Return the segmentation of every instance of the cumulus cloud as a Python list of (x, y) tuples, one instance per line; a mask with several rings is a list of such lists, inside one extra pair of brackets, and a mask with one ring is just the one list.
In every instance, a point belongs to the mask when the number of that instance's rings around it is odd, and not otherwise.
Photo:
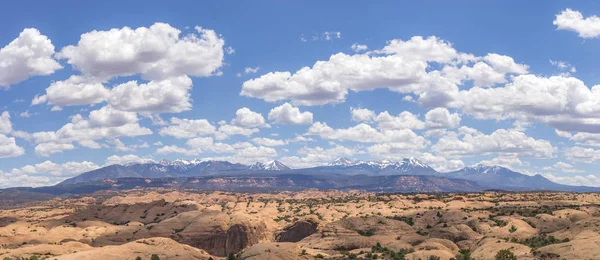
[(600, 150), (598, 150), (591, 148), (586, 148), (579, 146), (575, 146), (573, 147), (567, 148), (564, 153), (567, 158), (572, 161), (579, 162), (592, 163), (597, 161), (600, 160)]
[(497, 120), (510, 119), (517, 119), (525, 121), (536, 121), (545, 123), (561, 131), (599, 132), (600, 126), (600, 91), (600, 86), (595, 86), (590, 89), (580, 80), (575, 78), (559, 76), (545, 77), (533, 75), (521, 75), (515, 77), (512, 82), (503, 87), (493, 88), (473, 88), (459, 92), (459, 97), (462, 111), (472, 115), (478, 119), (493, 119)]
[(259, 113), (253, 111), (245, 107), (236, 110), (236, 117), (231, 120), (231, 124), (235, 126), (243, 127), (247, 128), (262, 127), (268, 127), (263, 116)]
[(168, 112), (175, 113), (190, 110), (192, 106), (190, 101), (190, 91), (192, 87), (192, 80), (186, 76), (182, 76), (156, 81), (151, 81), (145, 84), (138, 84), (137, 81), (132, 81), (116, 86), (111, 90), (111, 94), (108, 102), (116, 108), (127, 111), (141, 112), (160, 113)]
[(0, 49), (0, 78), (0, 89), (5, 88), (34, 76), (45, 75), (50, 75), (63, 67), (53, 58), (55, 51), (55, 47), (47, 36), (43, 35), (35, 28), (27, 28), (22, 31), (18, 37), (7, 45)]
[(544, 173), (543, 176), (554, 182), (568, 185), (581, 186), (587, 186), (600, 187), (600, 178), (595, 175), (590, 174), (588, 175), (566, 176), (559, 176), (554, 174)]
[[(430, 103), (441, 98), (440, 94), (449, 90), (458, 91), (457, 85), (464, 81), (473, 80), (475, 84), (489, 86), (506, 81), (505, 73), (519, 74), (526, 71), (526, 66), (515, 63), (510, 57), (493, 54), (483, 57), (476, 57), (472, 55), (458, 52), (447, 42), (434, 37), (425, 38), (416, 36), (406, 41), (396, 39), (391, 41), (382, 49), (366, 54), (358, 54), (350, 55), (342, 53), (333, 54), (327, 61), (318, 61), (311, 67), (305, 67), (293, 73), (288, 71), (271, 72), (243, 83), (241, 95), (263, 99), (270, 102), (289, 100), (294, 104), (307, 105), (318, 105), (343, 102), (349, 91), (362, 91), (380, 88), (385, 88), (402, 93), (414, 93), (420, 96), (426, 96)], [(430, 62), (444, 64), (443, 69), (428, 71)], [(458, 68), (459, 63), (465, 65)], [(467, 64), (478, 62), (471, 66)]]
[(8, 137), (4, 134), (0, 134), (0, 158), (8, 158), (20, 156), (24, 154), (24, 149), (16, 144), (16, 141), (14, 137)]
[(60, 153), (64, 151), (71, 150), (75, 149), (75, 146), (71, 143), (45, 142), (47, 143), (41, 143), (35, 146), (35, 153), (39, 156), (48, 157), (56, 153)]
[(283, 146), (287, 144), (288, 143), (284, 140), (272, 139), (271, 138), (257, 137), (258, 138), (253, 138), (252, 141), (253, 142), (259, 145), (270, 147), (279, 146)]
[(5, 188), (5, 187), (22, 186), (33, 187), (37, 186), (52, 185), (57, 183), (69, 177), (72, 177), (81, 173), (93, 170), (99, 168), (96, 164), (88, 161), (76, 162), (55, 163), (48, 160), (41, 163), (31, 165), (27, 165), (20, 168), (14, 168), (7, 172), (0, 171), (0, 187)]
[(377, 127), (384, 130), (405, 129), (424, 129), (426, 126), (426, 124), (418, 118), (418, 116), (411, 113), (412, 112), (405, 111), (401, 112), (398, 116), (394, 116), (390, 115), (386, 110), (376, 116), (374, 119), (375, 122), (377, 122)]
[(461, 117), (456, 113), (451, 114), (446, 108), (435, 108), (435, 109), (428, 111), (425, 116), (425, 124), (427, 128), (456, 128), (460, 125)]
[(288, 156), (280, 158), (279, 160), (286, 165), (293, 168), (302, 168), (325, 165), (329, 163), (335, 159), (341, 157), (352, 157), (355, 155), (360, 153), (359, 149), (344, 147), (346, 146), (338, 145), (337, 144), (332, 147), (328, 148), (324, 148), (319, 146), (315, 147), (304, 147), (298, 150), (295, 156)]
[(152, 80), (160, 80), (187, 75), (199, 77), (205, 77), (213, 75), (222, 66), (224, 53), (223, 49), (224, 41), (215, 31), (195, 26), (195, 32), (182, 36), (181, 31), (165, 23), (156, 23), (149, 27), (141, 27), (134, 29), (127, 27), (105, 31), (91, 31), (82, 35), (77, 45), (70, 45), (63, 48), (55, 57), (64, 59), (76, 69), (80, 71), (85, 75), (101, 79), (108, 79), (119, 76), (127, 76), (139, 74), (145, 79)]
[(571, 140), (576, 142), (577, 144), (589, 146), (600, 146), (600, 134), (596, 133), (587, 133), (582, 132), (578, 133), (574, 134), (576, 135), (564, 136), (567, 137)]
[(368, 50), (368, 46), (366, 45), (355, 43), (353, 45), (352, 43), (351, 49), (355, 52), (362, 52)]
[(426, 141), (426, 139), (418, 135), (409, 129), (387, 130), (382, 130), (380, 131), (367, 124), (362, 123), (352, 127), (344, 129), (336, 129), (329, 127), (326, 123), (316, 122), (311, 126), (307, 132), (307, 135), (314, 135), (319, 136), (324, 139), (344, 141), (349, 141), (365, 143), (386, 143), (381, 146), (393, 145), (408, 148), (417, 149), (424, 148)]
[(417, 155), (418, 159), (422, 161), (436, 170), (440, 172), (449, 172), (459, 170), (465, 167), (464, 162), (459, 159), (449, 159), (443, 156), (437, 156), (430, 153), (424, 153)]
[[(165, 23), (156, 23), (151, 26), (134, 29), (127, 27), (105, 31), (94, 31), (83, 34), (77, 45), (65, 46), (55, 57), (66, 60), (82, 75), (74, 75), (66, 80), (53, 82), (46, 90), (46, 94), (36, 96), (32, 101), (33, 105), (47, 103), (55, 107), (94, 104), (107, 102), (119, 110), (148, 113), (174, 113), (190, 110), (192, 106), (190, 94), (192, 87), (192, 81), (188, 76), (205, 77), (222, 74), (218, 71), (223, 64), (224, 50), (224, 40), (213, 30), (196, 27), (193, 33), (181, 35), (181, 31)], [(104, 86), (111, 78), (138, 75), (147, 82), (130, 81), (115, 86), (110, 89)]]
[(160, 135), (165, 135), (172, 136), (178, 138), (192, 138), (198, 136), (214, 134), (217, 128), (205, 119), (200, 119), (196, 120), (190, 119), (181, 119), (176, 117), (172, 117), (170, 121), (170, 125), (162, 128), (158, 131)]
[(133, 162), (138, 162), (143, 161), (148, 159), (140, 158), (139, 156), (132, 154), (128, 154), (122, 156), (114, 155), (107, 157), (105, 164), (105, 165), (124, 164), (130, 163)]
[(32, 101), (32, 105), (37, 105), (46, 102), (51, 105), (64, 106), (95, 104), (103, 102), (110, 96), (110, 91), (102, 85), (103, 84), (92, 79), (74, 75), (68, 79), (63, 81), (54, 81), (46, 90), (46, 94), (41, 96), (36, 96)]
[(375, 119), (376, 115), (374, 111), (368, 109), (362, 108), (351, 108), (351, 120), (357, 122), (367, 122), (372, 121)]
[(476, 164), (492, 166), (500, 166), (511, 169), (514, 169), (515, 166), (521, 166), (525, 164), (521, 160), (518, 156), (514, 155), (512, 155), (507, 156), (499, 156), (489, 160), (483, 160)]
[(450, 132), (445, 136), (440, 138), (437, 143), (432, 146), (432, 150), (440, 155), (455, 157), (483, 155), (494, 154), (520, 156), (526, 156), (548, 158), (554, 155), (556, 148), (548, 141), (535, 139), (526, 135), (520, 131), (499, 129), (488, 135), (478, 132), (474, 134), (465, 133), (461, 138), (456, 132)]
[(156, 150), (156, 154), (162, 155), (167, 154), (176, 154), (193, 155), (197, 155), (202, 151), (200, 150), (190, 149), (179, 147), (175, 145), (166, 145), (162, 147), (161, 147)]
[(295, 107), (288, 103), (285, 103), (280, 106), (271, 109), (268, 115), (268, 119), (275, 124), (290, 124), (297, 125), (308, 124), (312, 124), (313, 120), (313, 113), (306, 111), (301, 113), (299, 108)]
[(223, 125), (219, 127), (218, 132), (219, 132), (217, 136), (218, 139), (224, 139), (228, 137), (229, 136), (235, 135), (250, 136), (254, 134), (259, 132), (259, 129), (255, 128), (247, 128), (234, 125)]
[(573, 173), (581, 173), (586, 171), (575, 169), (573, 165), (560, 161), (553, 165), (553, 167), (562, 171), (562, 172)]
[(580, 38), (595, 38), (600, 36), (600, 18), (594, 15), (589, 17), (584, 18), (582, 14), (578, 11), (574, 10), (568, 8), (557, 14), (553, 24), (557, 26), (557, 30), (567, 30), (579, 33), (578, 34)]
[(137, 116), (133, 113), (116, 110), (108, 106), (90, 112), (89, 118), (85, 119), (82, 115), (78, 114), (71, 117), (71, 122), (66, 124), (55, 132), (50, 131), (33, 133), (32, 136), (37, 144), (35, 150), (38, 155), (47, 157), (54, 153), (58, 153), (67, 150), (71, 150), (75, 148), (72, 142), (79, 142), (80, 145), (91, 148), (99, 148), (99, 145), (92, 141), (103, 139), (113, 140), (119, 137), (132, 137), (153, 134), (150, 129), (140, 126), (138, 122)]
[(213, 138), (209, 137), (196, 137), (198, 138), (189, 139), (186, 143), (186, 147), (181, 147), (174, 145), (164, 146), (156, 150), (156, 154), (169, 154), (171, 153), (189, 155), (198, 155), (203, 153), (210, 152), (217, 154), (229, 154), (228, 156), (222, 157), (209, 157), (204, 159), (225, 160), (232, 162), (252, 163), (274, 157), (278, 155), (277, 152), (274, 148), (262, 146), (255, 146), (247, 142), (241, 142), (230, 144), (219, 142), (214, 142)]
[(12, 123), (10, 119), (11, 118), (9, 112), (5, 111), (0, 114), (0, 134), (8, 134), (12, 132)]
[(110, 106), (105, 106), (97, 110), (94, 110), (89, 113), (89, 125), (92, 127), (113, 127), (120, 126), (128, 124), (136, 123), (138, 121), (137, 114), (133, 112), (129, 112), (117, 110)]

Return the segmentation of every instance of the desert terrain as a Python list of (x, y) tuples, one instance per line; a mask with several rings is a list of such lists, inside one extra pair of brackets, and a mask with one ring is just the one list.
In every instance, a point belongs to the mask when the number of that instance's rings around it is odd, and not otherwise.
[(202, 192), (161, 189), (135, 189), (121, 192), (101, 192), (85, 196), (54, 198), (32, 204), (14, 204), (0, 209), (0, 259), (197, 259), (426, 259), (600, 259), (600, 193), (502, 193), (498, 192), (427, 194), (379, 194), (354, 191), (330, 191), (308, 190), (297, 192), (259, 193)]

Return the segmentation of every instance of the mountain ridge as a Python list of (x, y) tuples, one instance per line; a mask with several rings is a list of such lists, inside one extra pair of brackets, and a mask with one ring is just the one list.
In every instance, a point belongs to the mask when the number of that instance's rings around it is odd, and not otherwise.
[(157, 162), (150, 160), (111, 165), (87, 172), (63, 181), (59, 185), (68, 185), (126, 178), (147, 178), (151, 179), (168, 178), (179, 178), (209, 176), (274, 176), (282, 174), (299, 174), (329, 178), (339, 178), (335, 176), (370, 176), (374, 177), (381, 176), (409, 175), (416, 176), (429, 176), (474, 181), (484, 189), (521, 190), (545, 190), (578, 191), (600, 190), (599, 188), (580, 186), (572, 186), (555, 183), (540, 175), (531, 176), (520, 173), (501, 166), (473, 165), (452, 172), (440, 173), (425, 163), (413, 157), (403, 159), (399, 161), (386, 160), (372, 161), (355, 160), (340, 157), (326, 165), (299, 169), (293, 169), (276, 160), (248, 165), (226, 161), (193, 159), (192, 160), (178, 159), (173, 161), (163, 160)]

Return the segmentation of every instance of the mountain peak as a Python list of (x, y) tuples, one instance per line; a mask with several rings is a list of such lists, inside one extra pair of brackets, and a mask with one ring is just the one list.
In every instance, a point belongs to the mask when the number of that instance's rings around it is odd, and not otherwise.
[(508, 170), (510, 169), (501, 166), (493, 165), (492, 165), (477, 164), (472, 166), (468, 167), (465, 167), (473, 171), (481, 173), (495, 174), (503, 170)]
[(279, 161), (275, 160), (274, 160), (262, 163), (258, 162), (254, 165), (250, 166), (251, 169), (258, 170), (275, 171), (290, 170), (292, 169)]
[(355, 161), (354, 161), (347, 158), (341, 157), (333, 161), (328, 165), (331, 166), (345, 166), (343, 167), (351, 166), (356, 164)]
[(327, 166), (335, 166), (348, 167), (352, 166), (365, 165), (381, 169), (389, 168), (390, 167), (400, 171), (407, 172), (418, 168), (429, 169), (433, 170), (431, 167), (419, 160), (414, 157), (401, 159), (403, 160), (399, 162), (389, 160), (367, 161), (352, 160), (347, 158), (340, 157), (332, 162)]

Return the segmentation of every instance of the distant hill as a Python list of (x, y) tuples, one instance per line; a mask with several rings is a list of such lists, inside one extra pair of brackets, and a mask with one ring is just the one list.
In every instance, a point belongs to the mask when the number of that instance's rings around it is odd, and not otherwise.
[(600, 191), (600, 188), (580, 186), (572, 186), (555, 183), (538, 174), (533, 176), (527, 175), (513, 171), (507, 168), (499, 166), (491, 166), (478, 165), (471, 167), (466, 167), (460, 170), (444, 174), (445, 177), (470, 180), (476, 182), (480, 185), (492, 189), (511, 190), (515, 191), (536, 190), (575, 191), (579, 192), (592, 191)]
[[(112, 165), (86, 172), (62, 182), (58, 186), (71, 186), (86, 183), (97, 183), (107, 180), (118, 181), (125, 178), (136, 179), (164, 179), (184, 180), (189, 177), (217, 177), (238, 178), (240, 182), (240, 188), (244, 188), (241, 183), (252, 178), (257, 181), (266, 181), (264, 188), (277, 189), (283, 187), (288, 189), (309, 188), (331, 188), (338, 189), (354, 187), (374, 191), (398, 192), (405, 191), (462, 191), (484, 190), (497, 190), (518, 191), (533, 190), (575, 191), (579, 192), (592, 191), (600, 191), (600, 188), (564, 185), (555, 183), (540, 175), (530, 176), (499, 166), (488, 166), (478, 165), (447, 173), (441, 173), (416, 158), (405, 158), (399, 161), (384, 160), (380, 161), (367, 161), (353, 160), (346, 158), (338, 158), (327, 165), (301, 169), (292, 169), (278, 161), (273, 161), (251, 165), (212, 160), (205, 161), (201, 160), (148, 161), (118, 165)], [(306, 176), (307, 179), (316, 180), (326, 184), (308, 183), (301, 185), (293, 181), (297, 186), (282, 184), (278, 186), (272, 184), (280, 179), (280, 175), (288, 176), (288, 180), (292, 181), (289, 176)], [(396, 176), (411, 176), (437, 177), (433, 179), (426, 179), (419, 177), (417, 182)], [(403, 180), (408, 182), (402, 183), (396, 183), (392, 186), (385, 182), (376, 182), (390, 177), (388, 181)], [(458, 185), (457, 180), (473, 182), (477, 185)], [(217, 188), (212, 186), (203, 186), (199, 184), (190, 186), (206, 189)], [(296, 181), (303, 178), (295, 177)], [(227, 189), (234, 189), (232, 185)], [(412, 188), (406, 185), (415, 185)]]
[(155, 188), (159, 187), (204, 190), (208, 191), (215, 190), (247, 192), (263, 192), (287, 190), (296, 191), (315, 188), (320, 189), (355, 190), (362, 190), (375, 192), (472, 192), (483, 190), (477, 183), (469, 181), (442, 177), (418, 175), (389, 175), (385, 176), (347, 175), (337, 175), (327, 176), (296, 174), (278, 174), (270, 175), (263, 172), (260, 176), (248, 175), (218, 176), (145, 178), (129, 177), (90, 182), (70, 184), (62, 184), (48, 187), (30, 188), (12, 188), (24, 192), (33, 193), (37, 192), (56, 195), (69, 194), (84, 194), (104, 190), (123, 190), (137, 188)]

